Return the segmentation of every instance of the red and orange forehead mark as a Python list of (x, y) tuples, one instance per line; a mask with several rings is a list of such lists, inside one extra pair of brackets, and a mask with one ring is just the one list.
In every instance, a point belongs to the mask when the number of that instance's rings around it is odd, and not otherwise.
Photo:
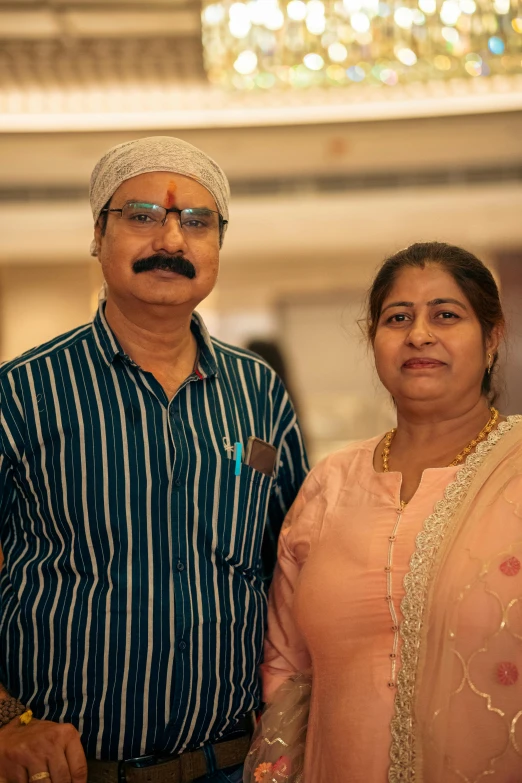
[(177, 187), (175, 181), (171, 180), (168, 184), (167, 192), (165, 198), (165, 202), (164, 206), (168, 209), (175, 205), (176, 195), (176, 191)]

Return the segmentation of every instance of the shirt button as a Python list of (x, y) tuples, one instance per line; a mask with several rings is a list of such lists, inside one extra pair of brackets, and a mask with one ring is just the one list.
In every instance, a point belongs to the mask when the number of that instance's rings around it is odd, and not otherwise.
[(178, 645), (178, 649), (181, 651), (183, 651), (185, 650), (187, 646), (186, 642), (182, 641), (180, 641)]
[(176, 566), (178, 571), (181, 572), (185, 570), (185, 566), (181, 560), (178, 560)]
[(174, 486), (178, 488), (181, 487), (181, 481), (178, 479), (177, 478), (174, 482)]

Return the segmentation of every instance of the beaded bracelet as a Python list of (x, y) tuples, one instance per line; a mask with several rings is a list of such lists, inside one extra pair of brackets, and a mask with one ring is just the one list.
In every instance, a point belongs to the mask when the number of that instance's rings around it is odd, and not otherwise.
[(4, 726), (16, 717), (21, 715), (26, 712), (26, 708), (18, 699), (9, 696), (0, 700), (0, 727)]

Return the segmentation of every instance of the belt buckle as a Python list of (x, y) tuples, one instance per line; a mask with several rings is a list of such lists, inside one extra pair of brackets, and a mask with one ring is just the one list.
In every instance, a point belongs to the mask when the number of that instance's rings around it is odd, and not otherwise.
[(126, 768), (129, 766), (135, 769), (139, 769), (149, 767), (163, 762), (163, 760), (155, 754), (146, 755), (123, 760), (118, 763), (118, 779), (120, 783), (126, 783)]

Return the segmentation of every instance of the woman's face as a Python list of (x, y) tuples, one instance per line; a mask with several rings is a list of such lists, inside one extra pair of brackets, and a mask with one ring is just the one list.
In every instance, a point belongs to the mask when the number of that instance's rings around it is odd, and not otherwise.
[(484, 341), (480, 324), (468, 300), (451, 275), (438, 265), (428, 264), (423, 268), (406, 268), (399, 273), (390, 293), (383, 303), (374, 343), (375, 363), (380, 380), (394, 398), (398, 407), (420, 403), (431, 403), (435, 409), (443, 406), (448, 412), (463, 406), (475, 404), (480, 396), (483, 376), (488, 364), (488, 353), (494, 354), (498, 346), (498, 334)]

